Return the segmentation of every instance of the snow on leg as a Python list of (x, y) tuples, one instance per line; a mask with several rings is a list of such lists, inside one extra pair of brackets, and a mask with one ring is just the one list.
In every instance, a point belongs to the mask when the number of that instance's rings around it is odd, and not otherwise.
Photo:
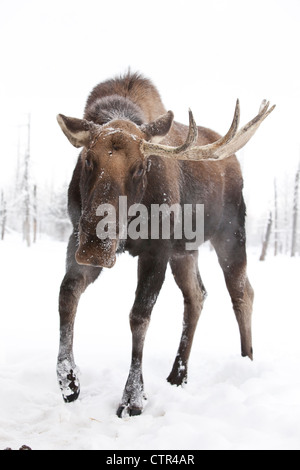
[(57, 372), (58, 382), (65, 402), (70, 402), (74, 401), (78, 398), (80, 391), (80, 385), (78, 377), (78, 370), (75, 364), (73, 352), (73, 337), (75, 317), (79, 300), (81, 295), (89, 284), (95, 281), (102, 269), (86, 266), (81, 266), (77, 264), (75, 259), (76, 245), (76, 235), (72, 234), (69, 241), (67, 256), (67, 271), (60, 288), (59, 303), (60, 325), (60, 342), (57, 366)]

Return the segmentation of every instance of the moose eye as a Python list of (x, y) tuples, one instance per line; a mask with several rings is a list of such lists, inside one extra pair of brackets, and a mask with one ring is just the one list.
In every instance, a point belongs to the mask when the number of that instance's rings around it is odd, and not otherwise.
[(138, 168), (137, 168), (134, 173), (133, 176), (135, 178), (141, 178), (143, 175), (145, 171), (143, 166), (142, 166)]
[(93, 165), (92, 161), (88, 158), (86, 158), (85, 163), (85, 165), (86, 169), (90, 169), (88, 170), (92, 169)]

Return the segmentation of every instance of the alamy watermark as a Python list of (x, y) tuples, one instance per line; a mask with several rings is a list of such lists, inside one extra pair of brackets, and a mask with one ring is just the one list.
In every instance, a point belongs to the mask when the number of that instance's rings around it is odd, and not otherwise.
[(113, 204), (102, 204), (97, 207), (96, 215), (102, 218), (97, 225), (96, 232), (98, 238), (102, 240), (113, 239), (125, 240), (129, 238), (133, 240), (142, 239), (151, 239), (153, 240), (164, 239), (189, 240), (186, 243), (186, 250), (194, 250), (198, 248), (200, 244), (204, 242), (204, 204), (175, 204), (170, 206), (166, 203), (162, 204), (152, 204), (149, 212), (149, 208), (142, 204), (134, 204), (128, 207), (127, 196), (119, 196), (118, 212)]

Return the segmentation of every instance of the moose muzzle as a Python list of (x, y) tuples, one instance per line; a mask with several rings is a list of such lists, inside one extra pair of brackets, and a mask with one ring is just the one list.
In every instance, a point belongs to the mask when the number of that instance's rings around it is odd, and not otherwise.
[(83, 265), (106, 268), (112, 268), (116, 262), (117, 240), (107, 238), (106, 240), (101, 240), (96, 236), (92, 236), (87, 234), (80, 230), (79, 245), (75, 255), (76, 261), (78, 264)]

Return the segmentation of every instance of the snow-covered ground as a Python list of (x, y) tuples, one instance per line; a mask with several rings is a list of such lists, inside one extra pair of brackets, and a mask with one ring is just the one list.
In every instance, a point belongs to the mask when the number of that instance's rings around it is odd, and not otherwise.
[(209, 295), (197, 330), (190, 362), (189, 384), (183, 388), (172, 387), (166, 381), (175, 356), (180, 338), (183, 307), (181, 294), (169, 273), (153, 315), (146, 341), (144, 359), (144, 377), (148, 403), (143, 416), (119, 419), (115, 414), (126, 380), (130, 363), (131, 341), (128, 316), (134, 297), (136, 277), (136, 261), (126, 255), (121, 256), (112, 270), (105, 271), (100, 279), (88, 289), (81, 300), (76, 322), (75, 359), (81, 371), (81, 395), (79, 401), (68, 405), (63, 403), (56, 381), (56, 359), (58, 347), (58, 323), (57, 302), (59, 286), (63, 275), (66, 244), (44, 241), (29, 249), (13, 239), (0, 243), (0, 287), (0, 450), (9, 447), (16, 449), (25, 444), (34, 449), (125, 450), (158, 449), (300, 449), (300, 350), (299, 285), (300, 259), (270, 256), (265, 263), (261, 263), (255, 250), (249, 250), (249, 275), (256, 292), (254, 319), (254, 362), (241, 358), (238, 330), (222, 275), (214, 253), (204, 246), (200, 251), (200, 271)]

